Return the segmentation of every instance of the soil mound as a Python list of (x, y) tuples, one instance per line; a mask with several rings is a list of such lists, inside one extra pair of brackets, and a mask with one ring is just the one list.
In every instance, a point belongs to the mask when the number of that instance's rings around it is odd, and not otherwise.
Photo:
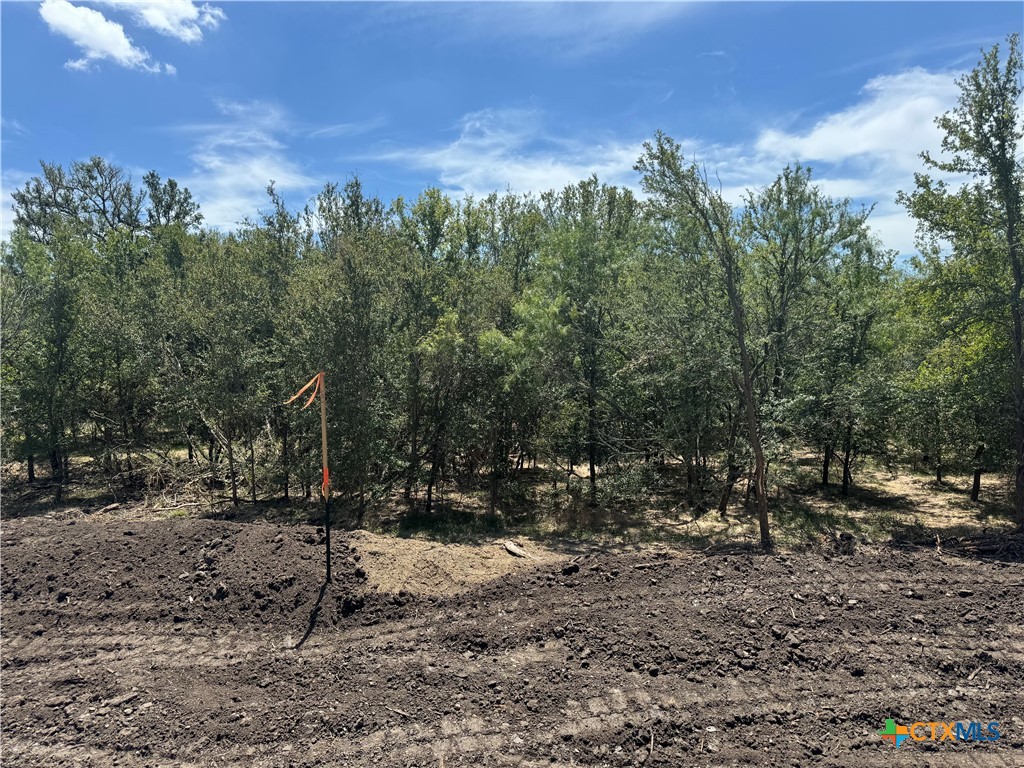
[(54, 622), (68, 627), (83, 623), (152, 623), (164, 625), (209, 626), (283, 625), (302, 632), (315, 606), (318, 618), (335, 624), (365, 610), (359, 621), (380, 621), (393, 601), (380, 599), (344, 534), (332, 532), (332, 582), (330, 589), (321, 594), (324, 570), (324, 530), (280, 525), (249, 525), (207, 520), (168, 520), (138, 523), (31, 520), (5, 521), (2, 554), (2, 584), (6, 631), (45, 632)]

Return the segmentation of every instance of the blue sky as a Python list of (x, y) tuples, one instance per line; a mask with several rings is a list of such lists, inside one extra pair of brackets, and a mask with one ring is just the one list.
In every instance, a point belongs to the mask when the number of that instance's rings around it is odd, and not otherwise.
[(388, 200), (436, 186), (457, 196), (495, 191), (538, 192), (596, 174), (606, 182), (638, 187), (632, 167), (643, 142), (662, 129), (721, 178), (726, 197), (739, 202), (744, 190), (770, 183), (788, 161), (809, 163), (826, 193), (877, 206), (871, 220), (886, 245), (906, 253), (913, 251), (913, 224), (893, 201), (897, 190), (911, 188), (921, 149), (939, 150), (933, 118), (956, 103), (955, 77), (972, 67), (986, 48), (1024, 27), (1021, 3), (569, 3), (458, 3), (88, 2), (48, 0), (0, 3), (3, 231), (9, 231), (9, 194), (38, 170), (38, 160), (64, 163), (98, 154), (126, 168), (138, 182), (149, 168), (189, 186), (202, 204), (208, 223), (227, 228), (266, 205), (264, 187), (272, 178), (289, 204), (299, 207), (325, 183), (359, 174), (367, 190)]

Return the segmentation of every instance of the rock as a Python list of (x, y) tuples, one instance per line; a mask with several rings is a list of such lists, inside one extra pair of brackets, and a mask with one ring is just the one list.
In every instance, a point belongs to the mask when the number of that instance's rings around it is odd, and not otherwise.
[(561, 571), (562, 574), (568, 576), (579, 572), (580, 568), (577, 563), (570, 563), (562, 568)]

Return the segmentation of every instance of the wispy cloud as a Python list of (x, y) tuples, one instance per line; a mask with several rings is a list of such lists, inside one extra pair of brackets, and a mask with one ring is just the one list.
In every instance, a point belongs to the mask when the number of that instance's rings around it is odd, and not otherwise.
[[(854, 103), (837, 112), (820, 116), (814, 124), (804, 127), (764, 127), (748, 140), (731, 144), (712, 143), (698, 136), (679, 136), (686, 157), (703, 164), (731, 203), (740, 204), (748, 191), (770, 184), (786, 164), (800, 162), (813, 168), (815, 182), (826, 194), (876, 208), (869, 222), (886, 246), (907, 254), (914, 251), (914, 222), (895, 201), (899, 189), (912, 189), (914, 172), (921, 169), (920, 151), (940, 152), (941, 135), (933, 119), (953, 107), (957, 99), (956, 73), (927, 71), (918, 68), (869, 80)], [(603, 138), (555, 135), (546, 129), (544, 114), (536, 109), (490, 109), (466, 114), (457, 126), (457, 136), (446, 143), (389, 148), (373, 158), (431, 173), (449, 193), (479, 195), (508, 188), (516, 192), (538, 192), (559, 188), (595, 173), (605, 182), (637, 188), (639, 180), (631, 168), (642, 150), (643, 137)], [(674, 126), (662, 126), (671, 135)]]
[(641, 149), (641, 143), (621, 143), (614, 141), (586, 141), (551, 135), (544, 131), (542, 112), (526, 109), (488, 109), (464, 115), (458, 126), (459, 136), (451, 143), (439, 146), (419, 146), (390, 149), (376, 154), (372, 159), (399, 164), (436, 174), (440, 183), (454, 195), (474, 194), (478, 196), (508, 188), (514, 191), (539, 193), (551, 189), (557, 189), (596, 173), (605, 182), (628, 185), (636, 182), (631, 168)]
[(12, 134), (21, 136), (22, 135), (26, 135), (28, 131), (18, 120), (11, 118), (0, 118), (0, 130), (9, 135)]
[[(583, 56), (622, 46), (634, 38), (661, 27), (685, 14), (689, 13), (694, 9), (682, 3), (614, 2), (609, 3), (531, 3), (502, 4), (501, 11), (495, 11), (483, 4), (471, 6), (476, 10), (468, 16), (467, 20), (477, 34), (487, 30), (493, 35), (504, 37), (519, 37), (548, 43), (557, 41), (560, 45), (552, 50), (566, 55)], [(494, 16), (497, 12), (501, 14), (500, 24), (494, 25)]]
[(578, 58), (621, 48), (643, 34), (659, 29), (684, 16), (698, 12), (698, 5), (679, 2), (503, 2), (444, 3), (375, 3), (373, 19), (359, 33), (374, 34), (383, 28), (392, 28), (399, 23), (413, 34), (430, 36), (440, 41), (455, 38), (503, 42), (535, 48), (538, 53), (546, 56)]
[(387, 122), (384, 118), (378, 117), (361, 121), (345, 122), (319, 127), (308, 128), (308, 137), (314, 139), (323, 139), (347, 137), (362, 135), (382, 126)]
[(286, 113), (274, 104), (256, 101), (244, 102), (222, 101), (217, 104), (222, 119), (211, 123), (187, 126), (181, 129), (196, 136), (191, 155), (193, 168), (184, 181), (199, 200), (207, 223), (227, 229), (232, 228), (247, 217), (252, 217), (266, 202), (265, 188), (273, 180), (281, 193), (291, 192), (306, 195), (314, 190), (319, 182), (307, 174), (298, 163), (289, 158), (286, 141), (294, 129)]
[(94, 9), (74, 5), (66, 0), (44, 0), (40, 7), (40, 14), (52, 32), (62, 35), (72, 41), (84, 54), (83, 58), (68, 60), (64, 65), (70, 69), (85, 71), (101, 60), (110, 60), (126, 68), (152, 72), (169, 71), (153, 60), (148, 52), (135, 46), (120, 24), (109, 20), (100, 12)]
[(991, 36), (979, 36), (967, 38), (960, 34), (952, 37), (937, 38), (919, 42), (915, 44), (910, 42), (884, 54), (860, 59), (837, 70), (836, 74), (846, 74), (866, 69), (884, 67), (890, 69), (904, 68), (928, 55), (949, 51), (960, 51), (955, 60), (947, 62), (947, 66), (957, 66), (975, 63), (980, 49), (986, 48), (992, 44)]
[(197, 43), (203, 40), (203, 29), (216, 29), (226, 18), (225, 12), (220, 8), (205, 4), (198, 6), (191, 0), (98, 0), (99, 4), (116, 9), (129, 12), (137, 25), (154, 30), (160, 34), (174, 38), (187, 43)]

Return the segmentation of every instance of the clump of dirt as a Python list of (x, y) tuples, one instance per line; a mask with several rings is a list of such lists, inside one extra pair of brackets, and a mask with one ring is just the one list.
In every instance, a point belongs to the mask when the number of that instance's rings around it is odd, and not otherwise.
[[(474, 552), (440, 547), (443, 558), (467, 557), (466, 576), (448, 574), (442, 594), (410, 593), (417, 578), (402, 571), (440, 552), (396, 539), (406, 561), (369, 534), (336, 536), (336, 582), (322, 585), (322, 541), (313, 528), (190, 520), (133, 524), (19, 519), (2, 525), (3, 715), (4, 758), (13, 765), (458, 766), (880, 766), (893, 764), (1014, 765), (1024, 750), (1024, 565), (971, 552), (858, 546), (829, 553), (707, 553), (643, 549), (628, 552), (594, 549), (564, 559), (500, 561), (503, 575), (456, 591), (452, 585), (475, 577)], [(998, 721), (1002, 737), (992, 742), (912, 742), (895, 749), (877, 734), (889, 718), (905, 726), (917, 721)]]

